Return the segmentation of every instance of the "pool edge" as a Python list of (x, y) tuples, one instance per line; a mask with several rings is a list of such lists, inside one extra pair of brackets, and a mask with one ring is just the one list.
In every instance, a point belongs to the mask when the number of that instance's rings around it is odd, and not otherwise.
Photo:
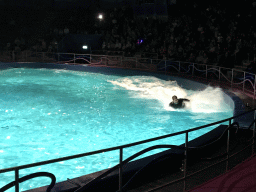
[[(33, 68), (46, 68), (55, 69), (79, 70), (85, 66), (72, 66), (64, 64), (51, 64), (39, 63), (35, 63), (31, 62), (33, 63), (9, 63), (12, 65), (5, 66), (0, 68), (2, 69), (13, 68), (20, 68), (24, 67)], [(175, 156), (175, 158), (184, 156), (178, 151), (169, 150), (164, 152), (163, 152), (147, 157), (141, 159), (130, 163), (128, 165), (130, 166), (129, 170), (127, 167), (127, 173), (136, 172), (135, 168), (141, 167), (142, 164), (145, 164), (146, 161), (149, 162), (154, 159), (160, 156), (164, 156), (167, 154), (169, 155), (170, 153)], [(198, 144), (202, 142), (207, 138), (209, 139), (209, 135), (211, 135), (211, 138), (216, 138), (212, 135), (218, 136), (224, 128), (223, 126), (218, 126), (218, 127), (207, 133), (189, 142), (190, 144), (194, 142)], [(234, 105), (235, 109), (234, 110), (234, 115), (237, 114), (241, 114), (239, 113), (245, 112), (245, 107), (243, 103), (240, 98), (235, 95), (231, 92), (227, 91), (226, 93), (231, 97), (235, 104)], [(54, 187), (55, 191), (71, 191), (76, 188), (79, 187), (75, 184), (70, 183), (72, 182), (66, 181), (65, 181), (57, 183)], [(71, 181), (75, 183), (79, 183), (81, 182), (76, 179), (88, 180), (87, 181), (96, 176), (99, 172), (95, 173), (93, 173), (88, 175), (79, 177), (71, 180)], [(36, 188), (37, 189), (28, 190), (26, 190), (30, 192), (41, 191), (45, 191), (46, 187), (45, 185), (44, 187)], [(115, 173), (114, 173), (107, 179), (117, 179), (115, 178), (119, 176)], [(90, 72), (97, 72), (97, 70), (94, 66)], [(56, 67), (56, 65), (61, 66), (57, 68)], [(107, 71), (112, 69), (107, 68)], [(123, 69), (121, 70), (125, 70), (127, 69)]]

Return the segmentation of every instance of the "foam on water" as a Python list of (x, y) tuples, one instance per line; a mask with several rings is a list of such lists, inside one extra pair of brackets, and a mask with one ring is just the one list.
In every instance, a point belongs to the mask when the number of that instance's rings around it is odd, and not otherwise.
[[(181, 87), (174, 81), (168, 81), (150, 76), (123, 76), (84, 72), (60, 70), (36, 69), (11, 69), (0, 71), (0, 87), (2, 91), (0, 95), (0, 141), (0, 169), (72, 155), (126, 144), (172, 133), (199, 126), (229, 117), (233, 114), (230, 108), (225, 106), (222, 89), (209, 87), (200, 91), (188, 90)], [(21, 170), (20, 176), (39, 171), (49, 171), (57, 176), (57, 182), (72, 178), (77, 177), (111, 167), (117, 164), (119, 159), (118, 152), (111, 152), (38, 167), (28, 170)], [(124, 159), (129, 157), (135, 153), (154, 144), (184, 144), (184, 136), (180, 135), (169, 139), (130, 148), (124, 150)], [(175, 110), (168, 106), (174, 94), (181, 98), (188, 98), (187, 108), (180, 110)], [(30, 181), (20, 186), (23, 190), (50, 184), (45, 179), (40, 177), (39, 181)], [(0, 174), (0, 187), (14, 179), (13, 173)], [(189, 134), (189, 141), (213, 129), (212, 127), (196, 132)], [(147, 155), (152, 155), (155, 151)]]
[[(148, 99), (155, 99), (162, 103), (165, 110), (172, 111), (182, 111), (187, 110), (193, 112), (214, 113), (227, 111), (230, 107), (224, 102), (224, 98), (222, 89), (220, 88), (207, 87), (206, 89), (199, 91), (187, 90), (179, 86), (176, 81), (167, 81), (161, 80), (155, 77), (146, 77), (136, 76), (131, 78), (121, 78), (115, 81), (108, 81), (113, 84), (135, 92), (135, 96), (134, 94), (133, 97), (138, 97)], [(176, 95), (179, 98), (186, 98), (190, 100), (190, 102), (186, 102), (186, 109), (175, 109), (169, 106), (169, 104), (172, 100), (172, 95)]]

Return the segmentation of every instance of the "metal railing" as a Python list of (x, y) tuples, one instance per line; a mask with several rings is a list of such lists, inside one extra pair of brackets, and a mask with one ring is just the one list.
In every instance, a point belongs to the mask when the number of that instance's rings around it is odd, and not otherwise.
[[(13, 50), (13, 51), (8, 50), (8, 51), (1, 50), (0, 52), (0, 56), (3, 55), (9, 55), (9, 61), (14, 61), (21, 56), (24, 58), (29, 57), (29, 53), (31, 52), (38, 53), (41, 52), (36, 50), (30, 51), (32, 50), (26, 50), (20, 51), (18, 52)], [(105, 50), (92, 50), (91, 49), (90, 54), (95, 55), (107, 55), (111, 56), (116, 55), (120, 56), (125, 57), (127, 56), (126, 52), (119, 50), (107, 50), (103, 49)], [(158, 53), (152, 52), (137, 52), (133, 54), (135, 56), (133, 57), (144, 58), (152, 58), (157, 59), (158, 57)], [(251, 52), (252, 53), (247, 53), (247, 56), (244, 57), (241, 64), (243, 65), (243, 64), (247, 65), (251, 62), (249, 61), (256, 61), (256, 54)], [(201, 52), (206, 53), (209, 51), (203, 50), (193, 50), (197, 53), (195, 55), (201, 54), (199, 53)], [(226, 53), (226, 51), (222, 51), (224, 52), (219, 52), (215, 54), (218, 55), (225, 55)], [(219, 59), (217, 55), (216, 57), (216, 62), (212, 61), (215, 63), (219, 63)], [(168, 58), (165, 60), (169, 60), (173, 57), (169, 56), (169, 59)], [(235, 60), (236, 62), (236, 53), (234, 53)], [(56, 53), (54, 52), (48, 51), (47, 53)]]
[[(86, 62), (90, 65), (95, 66), (99, 65), (120, 67), (124, 68), (146, 70), (156, 72), (162, 72), (166, 74), (170, 74), (176, 72), (183, 74), (188, 74), (194, 77), (199, 77), (205, 79), (224, 83), (227, 86), (241, 90), (252, 95), (255, 100), (256, 75), (252, 73), (245, 71), (238, 70), (233, 68), (228, 68), (212, 65), (193, 63), (178, 61), (163, 60), (148, 58), (127, 57), (117, 56), (88, 55), (87, 57), (91, 59)], [(67, 63), (66, 61), (62, 61), (58, 60), (59, 63)], [(58, 53), (58, 57), (59, 59), (63, 53)], [(73, 58), (70, 62), (76, 63)]]
[(202, 64), (192, 63), (177, 61), (164, 61), (161, 66), (158, 70), (164, 72), (165, 74), (173, 72), (177, 72), (181, 74), (188, 74), (192, 76), (193, 77), (199, 77), (203, 79), (210, 80), (210, 81), (214, 80), (232, 88), (236, 88), (248, 93), (252, 95), (253, 99), (255, 99), (256, 76), (255, 74), (248, 72), (239, 70), (232, 68), (228, 68), (217, 66)]
[(38, 177), (49, 177), (51, 179), (51, 183), (50, 184), (47, 188), (46, 192), (50, 192), (51, 190), (54, 186), (56, 182), (56, 177), (51, 173), (45, 172), (41, 172), (33, 173), (23, 177), (19, 178), (19, 174), (18, 172), (16, 174), (16, 171), (19, 171), (17, 169), (15, 172), (15, 181), (12, 182), (6, 185), (0, 189), (1, 192), (4, 191), (8, 190), (9, 189), (14, 186), (15, 186), (15, 190), (18, 191), (19, 191), (19, 183), (21, 183), (28, 180)]
[[(237, 125), (239, 128), (239, 124), (235, 123), (234, 123), (225, 130), (226, 132), (227, 130), (227, 149), (226, 153), (219, 155), (215, 157), (206, 158), (202, 158), (201, 161), (210, 161), (222, 158), (226, 156), (224, 159), (210, 165), (206, 167), (189, 174), (186, 173), (188, 168), (187, 163), (186, 157), (184, 160), (182, 169), (184, 169), (181, 171), (184, 171), (184, 177), (173, 180), (167, 183), (160, 186), (158, 186), (152, 189), (148, 190), (148, 192), (156, 191), (168, 186), (172, 185), (178, 182), (184, 182), (183, 185), (183, 191), (186, 191), (186, 181), (193, 176), (198, 174), (224, 162), (225, 164), (226, 162), (225, 170), (224, 174), (225, 173), (229, 171), (229, 160), (233, 157), (234, 157), (248, 148), (251, 147), (252, 149), (251, 157), (252, 157), (256, 154), (254, 153), (255, 149), (255, 128), (253, 129), (252, 134), (253, 135), (251, 139), (249, 139), (249, 143), (251, 140), (251, 144), (249, 144), (246, 146), (241, 150), (232, 154), (230, 154), (230, 129), (231, 129), (233, 125)], [(195, 148), (191, 148), (189, 147), (184, 150), (186, 151), (190, 150), (189, 151), (201, 148), (202, 147)], [(254, 125), (256, 123), (255, 120), (253, 121)], [(217, 139), (219, 140), (221, 137)]]
[(125, 57), (122, 55), (101, 55), (87, 54), (65, 53), (37, 52), (29, 51), (24, 51), (19, 53), (15, 52), (5, 52), (0, 55), (0, 62), (37, 62), (54, 63), (83, 64), (87, 64), (95, 66), (100, 65), (115, 67), (129, 68), (134, 69), (147, 70), (157, 72), (163, 72), (166, 74), (174, 72), (177, 72), (181, 74), (189, 74), (196, 77), (213, 80), (220, 81), (224, 83), (232, 88), (237, 88), (252, 95), (255, 100), (256, 75), (252, 73), (245, 71), (239, 70), (232, 68), (232, 69), (219, 66), (185, 62), (180, 61), (164, 60), (157, 59), (153, 58), (133, 57)]
[[(148, 58), (129, 57), (125, 57), (117, 55), (113, 56), (106, 55), (102, 55), (80, 54), (80, 58), (84, 58), (85, 62), (80, 64), (87, 64), (93, 66), (101, 65), (106, 66), (134, 69), (147, 70), (147, 71), (160, 72), (167, 74), (175, 73), (184, 74), (188, 74), (194, 77), (200, 77), (200, 78), (212, 81), (222, 82), (222, 84), (234, 88), (239, 89), (249, 94), (255, 99), (256, 75), (252, 73), (232, 68), (227, 68), (219, 66), (194, 63), (178, 61), (164, 60)], [(56, 62), (60, 63), (79, 64), (79, 62), (77, 62), (78, 54), (70, 53), (57, 53), (58, 56), (54, 56), (57, 58)]]
[[(158, 148), (176, 148), (185, 150), (184, 157), (184, 177), (179, 180), (184, 180), (184, 192), (186, 189), (186, 179), (192, 175), (187, 175), (187, 162), (188, 150), (196, 147), (188, 146), (188, 137), (190, 132), (196, 131), (204, 128), (216, 125), (226, 122), (230, 123), (227, 130), (228, 132), (233, 125), (238, 123), (231, 121), (236, 118), (247, 114), (251, 112), (255, 113), (255, 109), (249, 111), (239, 115), (219, 121), (213, 123), (179, 132), (161, 136), (133, 143), (128, 144), (100, 150), (91, 152), (74, 155), (45, 161), (24, 165), (10, 168), (2, 169), (0, 170), (0, 174), (2, 173), (14, 171), (15, 173), (15, 182), (14, 180), (15, 187), (15, 191), (18, 192), (19, 190), (19, 170), (35, 167), (42, 165), (50, 164), (58, 162), (65, 161), (82, 157), (118, 150), (119, 152), (119, 164), (115, 166), (111, 169), (104, 173), (98, 178), (90, 182), (95, 182), (99, 179), (107, 175), (118, 168), (119, 170), (119, 191), (123, 191), (123, 166), (134, 158), (139, 156), (150, 150)], [(130, 147), (163, 139), (170, 138), (174, 136), (180, 135), (185, 133), (185, 141), (184, 139), (185, 146), (167, 145), (153, 146), (147, 149), (141, 151), (125, 160), (123, 160), (123, 150)], [(250, 130), (253, 125), (252, 131), (253, 133), (252, 142), (252, 148), (254, 148), (255, 138), (255, 115), (254, 118), (249, 128)], [(229, 153), (229, 146), (227, 152), (227, 167), (230, 156)], [(86, 184), (76, 191), (79, 192), (86, 188)], [(229, 131), (228, 133), (227, 143), (229, 143)], [(3, 191), (4, 187), (0, 188), (1, 192)], [(254, 149), (252, 149), (252, 153), (254, 153)]]
[[(83, 64), (95, 66), (96, 65), (113, 66), (125, 68), (149, 70), (151, 71), (160, 72), (167, 74), (171, 74), (177, 72), (180, 74), (187, 74), (192, 76), (210, 80), (215, 80), (226, 84), (233, 88), (238, 88), (244, 92), (251, 93), (255, 100), (255, 95), (256, 75), (248, 72), (232, 69), (211, 65), (183, 62), (179, 61), (157, 60), (159, 59), (128, 57), (118, 56), (82, 54), (68, 53), (40, 53), (26, 52), (26, 54), (22, 53), (22, 55), (16, 58), (17, 61), (30, 62), (42, 62), (78, 64)], [(10, 168), (0, 170), (0, 173), (15, 171), (15, 186), (16, 192), (19, 190), (19, 170), (58, 162), (92, 155), (117, 150), (119, 151), (119, 172), (120, 176), (119, 189), (122, 190), (122, 168), (125, 161), (123, 161), (123, 149), (142, 144), (182, 134), (185, 134), (185, 152), (189, 149), (187, 145), (187, 141), (188, 133), (194, 131), (207, 127), (228, 121), (231, 126), (231, 121), (234, 117), (207, 125), (192, 129), (151, 139), (130, 144), (92, 152), (75, 155), (31, 164)], [(255, 127), (254, 125), (253, 132), (253, 142), (254, 144)], [(180, 146), (169, 145), (168, 147), (175, 148)], [(184, 173), (184, 178), (190, 177)], [(7, 55), (7, 57), (11, 57), (13, 55)], [(254, 120), (251, 124), (255, 124)], [(246, 113), (242, 115), (248, 114)]]

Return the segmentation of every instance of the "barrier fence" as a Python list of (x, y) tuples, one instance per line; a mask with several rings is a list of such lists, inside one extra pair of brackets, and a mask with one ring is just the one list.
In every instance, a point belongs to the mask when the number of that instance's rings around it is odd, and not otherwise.
[[(123, 167), (129, 162), (135, 158), (149, 151), (160, 148), (174, 148), (184, 150), (184, 164), (182, 168), (183, 170), (184, 176), (174, 181), (171, 181), (168, 185), (172, 184), (178, 181), (184, 181), (184, 186), (183, 190), (186, 191), (186, 179), (199, 172), (198, 171), (189, 175), (187, 174), (188, 158), (188, 150), (190, 150), (190, 155), (192, 150), (206, 147), (222, 138), (225, 132), (227, 132), (227, 152), (225, 153), (226, 157), (224, 160), (226, 163), (226, 171), (230, 170), (229, 169), (229, 159), (233, 156), (230, 152), (229, 144), (230, 138), (230, 130), (235, 127), (239, 128), (239, 124), (236, 122), (231, 123), (235, 118), (246, 115), (251, 112), (255, 113), (255, 109), (244, 113), (231, 118), (226, 119), (206, 125), (171, 134), (166, 135), (146, 140), (115, 147), (91, 152), (74, 155), (45, 161), (24, 165), (0, 170), (0, 174), (14, 171), (15, 175), (14, 181), (0, 188), (1, 192), (5, 191), (14, 186), (15, 186), (15, 192), (19, 192), (19, 183), (20, 183), (33, 178), (43, 176), (49, 177), (52, 179), (51, 183), (48, 187), (47, 191), (49, 191), (54, 187), (56, 180), (55, 176), (51, 173), (47, 172), (43, 172), (33, 173), (29, 175), (19, 178), (19, 170), (35, 167), (42, 165), (51, 164), (55, 163), (88, 156), (96, 154), (100, 154), (112, 151), (119, 151), (119, 164), (111, 168), (96, 178), (92, 180), (85, 185), (79, 187), (75, 192), (81, 192), (86, 190), (90, 185), (95, 183), (99, 180), (116, 170), (119, 170), (119, 191), (121, 192), (127, 185), (123, 185)], [(197, 147), (189, 146), (188, 139), (189, 133), (212, 126), (217, 125), (226, 122), (229, 124), (221, 136), (217, 139), (209, 144), (203, 146)], [(169, 144), (167, 145), (158, 145), (154, 146), (144, 149), (123, 161), (123, 153), (125, 149), (138, 145), (168, 138), (183, 134), (185, 146), (178, 146)], [(245, 149), (252, 146), (252, 154), (254, 154), (255, 136), (255, 125), (256, 121), (254, 115), (254, 118), (250, 125), (247, 129), (252, 130), (252, 137), (249, 144)], [(205, 168), (200, 170), (201, 171), (205, 170)], [(218, 162), (220, 163), (224, 161)]]
[[(254, 99), (255, 97), (255, 74), (237, 70), (217, 66), (185, 62), (153, 59), (149, 58), (125, 57), (117, 55), (96, 55), (86, 54), (64, 53), (39, 53), (27, 52), (15, 58), (15, 61), (24, 62), (49, 62), (53, 63), (78, 65), (101, 66), (120, 67), (125, 68), (146, 70), (168, 74), (174, 73), (185, 74), (210, 80), (214, 80), (228, 84), (233, 87), (243, 90), (243, 92), (251, 93)], [(14, 182), (8, 184), (0, 189), (1, 192), (8, 189), (13, 186), (15, 186), (15, 191), (19, 192), (19, 183), (32, 178), (40, 176), (46, 176), (52, 178), (52, 184), (48, 187), (53, 187), (55, 183), (55, 178), (51, 173), (41, 172), (37, 174), (33, 174), (20, 178), (19, 173), (20, 170), (39, 166), (83, 157), (113, 151), (119, 151), (119, 164), (104, 173), (98, 178), (91, 182), (95, 182), (100, 178), (105, 176), (114, 170), (119, 169), (119, 191), (123, 191), (123, 166), (135, 158), (151, 150), (158, 148), (176, 148), (184, 150), (184, 177), (180, 179), (184, 181), (184, 191), (186, 188), (186, 180), (189, 176), (187, 173), (187, 152), (191, 146), (188, 146), (188, 139), (189, 133), (194, 131), (225, 122), (229, 124), (227, 131), (228, 131), (236, 125), (240, 126), (235, 122), (231, 123), (234, 118), (248, 114), (247, 112), (238, 116), (230, 118), (210, 124), (187, 130), (142, 141), (129, 144), (101, 150), (65, 157), (14, 167), (0, 170), (0, 174), (7, 172), (14, 172), (15, 174)], [(181, 134), (185, 134), (185, 147), (170, 145), (153, 146), (142, 151), (123, 161), (123, 150), (130, 147), (154, 141), (172, 137)], [(255, 117), (249, 128), (253, 131), (252, 143), (252, 153), (254, 153)], [(13, 57), (13, 55), (6, 55), (4, 60), (2, 56), (1, 61), (3, 62), (7, 62), (9, 57)], [(230, 156), (228, 148), (227, 150), (227, 171), (228, 169), (228, 163)], [(82, 191), (89, 185), (83, 186), (76, 191)], [(229, 141), (229, 135), (228, 133), (227, 144)], [(249, 112), (255, 112), (254, 109)]]
[(132, 69), (146, 70), (154, 72), (161, 72), (167, 74), (176, 73), (183, 74), (187, 74), (193, 77), (197, 77), (212, 81), (221, 82), (222, 84), (231, 88), (235, 88), (241, 90), (245, 93), (250, 94), (255, 100), (255, 95), (256, 75), (252, 73), (232, 68), (227, 68), (219, 66), (194, 63), (188, 62), (178, 61), (164, 60), (152, 58), (132, 57), (124, 57), (123, 53), (114, 55), (117, 52), (110, 52), (114, 54), (104, 55), (85, 54), (67, 53), (59, 53), (37, 52), (25, 51), (18, 54), (13, 52), (6, 52), (0, 55), (0, 62), (40, 62), (51, 63), (70, 64), (74, 65), (85, 64), (92, 66), (99, 66), (118, 67)]

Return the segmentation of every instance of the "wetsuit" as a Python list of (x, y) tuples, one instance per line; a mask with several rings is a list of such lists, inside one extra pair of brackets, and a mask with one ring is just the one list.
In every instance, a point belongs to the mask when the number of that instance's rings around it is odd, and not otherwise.
[(173, 102), (170, 103), (169, 106), (175, 108), (175, 109), (178, 108), (184, 108), (185, 107), (185, 103), (184, 105), (183, 101), (190, 101), (187, 99), (178, 99), (178, 103), (176, 104)]

